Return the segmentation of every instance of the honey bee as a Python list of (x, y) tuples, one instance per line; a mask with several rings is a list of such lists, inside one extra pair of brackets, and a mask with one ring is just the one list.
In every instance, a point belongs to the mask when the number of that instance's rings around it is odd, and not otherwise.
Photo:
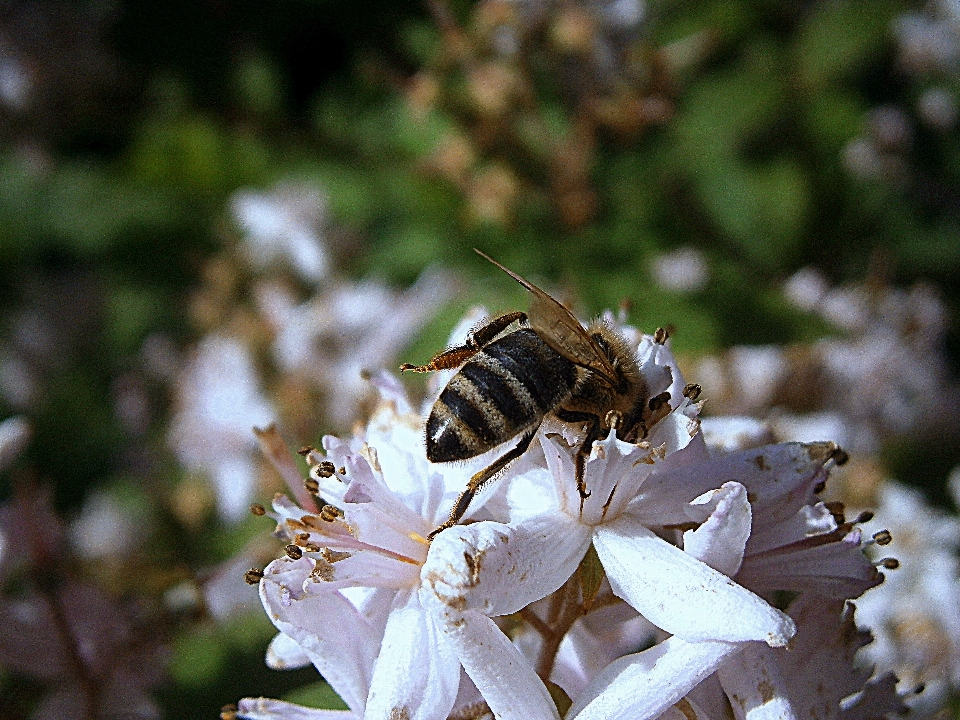
[(583, 480), (584, 468), (594, 442), (615, 427), (619, 439), (633, 441), (646, 435), (645, 420), (666, 401), (658, 396), (652, 400), (634, 354), (622, 336), (600, 320), (584, 328), (566, 307), (541, 289), (478, 250), (476, 252), (516, 280), (532, 294), (528, 312), (510, 312), (493, 319), (469, 333), (464, 345), (440, 352), (426, 365), (403, 364), (400, 371), (426, 372), (458, 368), (432, 407), (426, 426), (426, 455), (435, 464), (474, 458), (520, 435), (520, 441), (491, 464), (472, 476), (454, 504), (448, 519), (430, 534), (430, 538), (461, 520), (475, 495), (527, 449), (546, 416), (551, 415), (565, 423), (584, 425), (585, 431), (576, 455), (576, 480), (582, 503), (589, 496)]

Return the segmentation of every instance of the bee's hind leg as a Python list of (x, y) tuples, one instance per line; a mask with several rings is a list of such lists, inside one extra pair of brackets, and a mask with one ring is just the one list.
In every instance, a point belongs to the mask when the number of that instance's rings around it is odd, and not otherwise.
[(428, 364), (420, 366), (405, 363), (400, 366), (400, 371), (427, 372), (455, 368), (459, 367), (493, 340), (510, 325), (515, 322), (526, 322), (526, 314), (518, 311), (502, 315), (492, 320), (473, 331), (468, 335), (464, 345), (442, 351), (433, 357)]
[(444, 530), (453, 526), (463, 517), (475, 495), (493, 480), (494, 476), (502, 470), (511, 462), (522, 455), (526, 451), (537, 431), (536, 427), (524, 434), (516, 446), (487, 467), (473, 475), (468, 482), (466, 488), (457, 498), (447, 520), (429, 534), (428, 539), (432, 540), (435, 536)]

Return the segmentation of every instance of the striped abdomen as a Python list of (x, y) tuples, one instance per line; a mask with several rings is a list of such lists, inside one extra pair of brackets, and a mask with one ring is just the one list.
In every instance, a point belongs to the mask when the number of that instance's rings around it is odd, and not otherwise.
[(534, 426), (569, 395), (577, 380), (577, 371), (574, 364), (554, 351), (530, 329), (519, 329), (486, 346), (469, 360), (449, 382), (434, 405), (427, 423), (427, 458), (433, 462), (446, 462), (470, 458), (481, 454)]

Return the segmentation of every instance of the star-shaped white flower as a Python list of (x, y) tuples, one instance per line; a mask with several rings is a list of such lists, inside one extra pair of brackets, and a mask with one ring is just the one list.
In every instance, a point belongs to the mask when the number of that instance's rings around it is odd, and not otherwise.
[(260, 597), (269, 616), (280, 632), (268, 650), (268, 663), (274, 667), (298, 667), (312, 662), (350, 708), (338, 714), (311, 714), (309, 710), (267, 699), (242, 700), (237, 713), (244, 718), (360, 718), (378, 720), (401, 717), (413, 720), (444, 720), (454, 709), (480, 700), (468, 683), (462, 689), (460, 662), (431, 614), (426, 612), (420, 601), (421, 573), (431, 548), (426, 536), (440, 523), (461, 484), (464, 468), (453, 468), (450, 479), (426, 462), (419, 417), (396, 409), (409, 410), (405, 399), (383, 378), (376, 379), (389, 398), (372, 419), (364, 438), (350, 442), (324, 437), (325, 454), (310, 452), (311, 474), (327, 504), (317, 512), (305, 511), (282, 495), (274, 499), (272, 516), (278, 521), (277, 535), (289, 542), (286, 556), (269, 564), (260, 583)]
[[(738, 644), (759, 640), (772, 646), (784, 646), (795, 630), (790, 618), (716, 569), (674, 545), (649, 528), (662, 528), (664, 512), (678, 517), (677, 527), (705, 520), (703, 510), (689, 504), (689, 488), (675, 488), (663, 482), (644, 487), (656, 469), (668, 472), (686, 462), (710, 461), (697, 434), (697, 408), (677, 390), (680, 377), (665, 346), (647, 341), (641, 345), (641, 367), (654, 393), (668, 384), (678, 406), (652, 428), (646, 440), (636, 445), (620, 441), (614, 433), (595, 443), (583, 474), (589, 496), (580, 496), (575, 481), (576, 449), (557, 433), (541, 437), (542, 459), (526, 457), (518, 465), (508, 496), (513, 512), (510, 524), (487, 522), (451, 528), (438, 535), (423, 571), (422, 604), (431, 608), (468, 673), (498, 717), (524, 719), (558, 717), (545, 686), (489, 617), (512, 613), (555, 591), (574, 573), (592, 542), (614, 592), (657, 626), (675, 636), (646, 652), (614, 662), (576, 701), (570, 715), (585, 720), (612, 717), (655, 717), (716, 669), (721, 660), (738, 649)], [(728, 543), (739, 557), (726, 562), (737, 570), (750, 529), (749, 504), (740, 485), (746, 516), (731, 524), (737, 538)]]

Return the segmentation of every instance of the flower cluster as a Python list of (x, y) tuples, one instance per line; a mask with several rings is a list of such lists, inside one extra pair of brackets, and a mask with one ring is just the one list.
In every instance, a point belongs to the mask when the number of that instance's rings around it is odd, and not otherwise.
[(348, 440), (326, 437), (321, 450), (305, 450), (311, 468), (307, 488), (322, 501), (297, 504), (279, 494), (270, 513), (287, 553), (249, 579), (258, 582), (262, 604), (279, 631), (268, 651), (267, 663), (279, 669), (313, 664), (347, 704), (346, 711), (314, 710), (267, 698), (245, 699), (224, 714), (255, 720), (283, 718), (494, 718), (534, 720), (682, 717), (735, 718), (872, 718), (903, 709), (892, 678), (855, 664), (855, 654), (871, 637), (854, 626), (851, 600), (883, 579), (864, 553), (862, 531), (837, 506), (818, 499), (831, 468), (845, 457), (834, 443), (785, 443), (728, 453), (708, 449), (700, 425), (696, 386), (686, 385), (665, 340), (623, 328), (624, 337), (635, 339), (640, 368), (652, 394), (670, 398), (640, 441), (625, 443), (612, 432), (595, 443), (584, 467), (585, 498), (576, 485), (577, 428), (546, 419), (532, 446), (471, 506), (465, 523), (444, 530), (428, 541), (472, 472), (491, 461), (491, 454), (463, 464), (429, 464), (425, 457), (422, 413), (415, 412), (394, 377), (374, 377), (382, 401), (363, 433)]
[(146, 364), (172, 385), (175, 411), (167, 439), (184, 468), (211, 480), (221, 518), (232, 523), (242, 518), (259, 489), (261, 467), (250, 427), (279, 422), (292, 433), (310, 433), (323, 418), (339, 428), (348, 427), (371, 398), (370, 385), (362, 378), (367, 369), (393, 364), (400, 352), (450, 295), (455, 284), (448, 273), (428, 269), (412, 286), (398, 292), (373, 278), (352, 281), (335, 272), (335, 229), (326, 214), (327, 196), (311, 183), (288, 180), (268, 191), (240, 190), (230, 200), (230, 213), (239, 233), (235, 244), (213, 259), (205, 270), (205, 283), (192, 297), (192, 318), (205, 334), (181, 361), (159, 336), (152, 336), (144, 349)]

